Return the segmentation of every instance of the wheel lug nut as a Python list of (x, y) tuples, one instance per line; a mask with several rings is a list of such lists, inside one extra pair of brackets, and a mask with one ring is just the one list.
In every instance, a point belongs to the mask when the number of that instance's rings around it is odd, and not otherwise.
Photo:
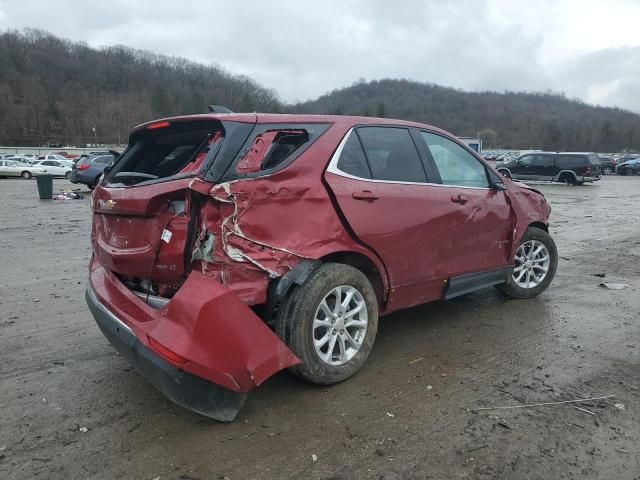
[(344, 330), (341, 330), (340, 333), (342, 336), (344, 334)]
[(332, 331), (333, 336), (334, 334), (335, 336), (337, 332), (334, 328)]

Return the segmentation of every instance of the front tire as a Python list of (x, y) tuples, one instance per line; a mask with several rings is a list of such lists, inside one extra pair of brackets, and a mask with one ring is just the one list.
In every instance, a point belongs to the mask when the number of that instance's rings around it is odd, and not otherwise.
[(290, 368), (293, 373), (311, 382), (323, 385), (338, 383), (354, 375), (364, 364), (372, 348), (377, 331), (378, 319), (378, 306), (375, 292), (368, 278), (359, 270), (348, 265), (327, 262), (315, 270), (303, 285), (294, 289), (280, 307), (276, 325), (276, 332), (303, 363)]
[(27, 180), (32, 178), (32, 174), (28, 171), (24, 171), (21, 173), (21, 177), (24, 179), (28, 179)]
[(613, 171), (611, 167), (604, 167), (603, 170), (603, 174), (605, 175), (609, 175), (613, 173)]
[(514, 271), (505, 284), (498, 285), (496, 288), (509, 297), (521, 299), (534, 297), (545, 291), (553, 279), (557, 268), (558, 258), (557, 248), (551, 236), (545, 231), (536, 227), (529, 227), (516, 251), (514, 262)]

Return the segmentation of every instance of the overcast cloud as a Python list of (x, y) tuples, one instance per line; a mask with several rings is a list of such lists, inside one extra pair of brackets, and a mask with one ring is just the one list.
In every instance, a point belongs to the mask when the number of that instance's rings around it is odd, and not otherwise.
[(423, 1), (346, 0), (316, 2), (292, 1), (167, 1), (111, 0), (107, 2), (60, 0), (0, 0), (0, 29), (37, 28), (94, 46), (120, 44), (161, 53), (181, 56), (204, 63), (216, 62), (234, 73), (245, 74), (277, 92), (287, 102), (314, 98), (333, 89), (348, 86), (358, 79), (405, 78), (471, 90), (553, 90), (594, 103), (640, 111), (640, 0), (557, 0), (463, 0), (455, 2)]

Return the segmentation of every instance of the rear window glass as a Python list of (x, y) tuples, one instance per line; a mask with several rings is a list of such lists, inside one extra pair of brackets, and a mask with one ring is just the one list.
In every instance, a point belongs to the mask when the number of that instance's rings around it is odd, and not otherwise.
[(414, 143), (408, 130), (401, 128), (377, 127), (361, 127), (356, 130), (358, 136), (364, 150), (373, 179), (391, 181), (400, 181), (426, 183), (426, 175)]
[(222, 130), (214, 128), (220, 124), (216, 122), (198, 122), (194, 125), (186, 123), (149, 131), (142, 131), (132, 137), (133, 141), (127, 150), (120, 158), (108, 177), (109, 184), (114, 185), (120, 184), (129, 185), (170, 177), (180, 174), (190, 175), (198, 171), (202, 166), (205, 157), (211, 147), (222, 139)]

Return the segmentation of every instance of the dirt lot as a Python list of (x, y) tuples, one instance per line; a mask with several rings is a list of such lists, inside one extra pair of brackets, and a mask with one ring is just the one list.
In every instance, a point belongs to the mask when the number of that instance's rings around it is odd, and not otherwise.
[[(541, 186), (553, 207), (552, 229), (561, 257), (555, 281), (544, 295), (529, 301), (508, 300), (491, 289), (451, 301), (426, 305), (383, 318), (374, 350), (363, 372), (345, 383), (328, 388), (308, 385), (283, 372), (252, 393), (235, 423), (221, 424), (183, 410), (166, 400), (121, 359), (102, 336), (87, 309), (83, 298), (89, 249), (90, 211), (88, 197), (82, 201), (38, 201), (34, 181), (0, 180), (1, 225), (0, 234), (0, 479), (251, 479), (303, 479), (578, 478), (631, 479), (640, 476), (640, 178), (606, 177), (598, 184), (581, 187)], [(518, 405), (613, 395), (610, 400), (529, 408), (473, 410), (477, 407)], [(604, 280), (629, 284), (625, 290), (608, 290), (598, 285)], [(68, 185), (56, 180), (56, 188)]]

